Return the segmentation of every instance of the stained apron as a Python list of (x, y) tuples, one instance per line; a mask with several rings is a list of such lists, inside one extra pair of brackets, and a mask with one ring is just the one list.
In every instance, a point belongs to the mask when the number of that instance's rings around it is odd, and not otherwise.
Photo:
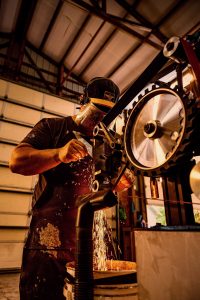
[(93, 164), (91, 156), (88, 156), (78, 161), (67, 164), (62, 164), (52, 169), (44, 176), (43, 181), (46, 185), (42, 194), (39, 199), (35, 204), (32, 210), (32, 217), (28, 234), (23, 253), (22, 268), (20, 282), (20, 300), (27, 300), (38, 299), (43, 300), (64, 300), (63, 292), (65, 273), (66, 275), (66, 263), (74, 260), (75, 250), (75, 226), (77, 210), (75, 204), (76, 198), (80, 195), (90, 193), (93, 179)]

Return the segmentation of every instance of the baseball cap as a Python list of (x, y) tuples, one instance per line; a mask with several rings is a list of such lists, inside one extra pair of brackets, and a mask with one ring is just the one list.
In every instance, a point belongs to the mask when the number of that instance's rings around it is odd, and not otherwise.
[(110, 101), (115, 102), (119, 99), (120, 93), (119, 87), (110, 79), (102, 77), (96, 77), (91, 80), (88, 83), (86, 87), (86, 92), (88, 97), (92, 98), (96, 98), (103, 99)]
[(114, 106), (114, 105), (118, 100), (120, 95), (120, 91), (118, 86), (110, 79), (102, 77), (96, 77), (91, 80), (88, 83), (85, 89), (85, 95), (88, 99), (89, 97), (91, 101), (92, 102), (103, 111), (107, 111)]

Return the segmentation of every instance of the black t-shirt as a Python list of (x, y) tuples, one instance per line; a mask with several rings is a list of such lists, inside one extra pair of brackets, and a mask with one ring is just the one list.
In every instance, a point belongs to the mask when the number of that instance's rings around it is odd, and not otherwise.
[[(83, 192), (77, 190), (77, 186), (80, 190), (80, 185), (85, 188), (91, 190), (91, 181), (93, 174), (91, 167), (91, 157), (87, 155), (87, 157), (76, 162), (72, 162), (67, 164), (62, 163), (55, 167), (39, 175), (39, 179), (38, 183), (35, 188), (33, 206), (38, 202), (48, 184), (54, 187), (63, 185), (63, 190), (67, 189), (74, 193), (76, 198), (77, 194), (82, 194)], [(22, 142), (31, 144), (34, 148), (42, 150), (43, 149), (53, 149), (61, 147), (65, 145), (70, 140), (75, 137), (73, 133), (74, 131), (79, 132), (79, 128), (75, 122), (73, 121), (72, 117), (68, 117), (64, 118), (47, 118), (40, 120), (23, 140)], [(88, 180), (90, 181), (86, 180), (86, 176)]]
[[(39, 175), (39, 180), (34, 189), (32, 208), (32, 220), (30, 228), (29, 236), (26, 247), (30, 248), (49, 249), (74, 249), (75, 237), (75, 225), (77, 209), (75, 207), (75, 201), (77, 196), (86, 194), (91, 192), (94, 171), (93, 160), (89, 155), (84, 158), (77, 161), (66, 164), (62, 163), (55, 167)], [(37, 149), (52, 149), (61, 147), (74, 137), (73, 131), (79, 132), (79, 128), (70, 116), (65, 118), (45, 118), (38, 122), (22, 142), (28, 143)], [(48, 236), (54, 235), (54, 241), (48, 242)], [(47, 235), (45, 240), (45, 234)]]

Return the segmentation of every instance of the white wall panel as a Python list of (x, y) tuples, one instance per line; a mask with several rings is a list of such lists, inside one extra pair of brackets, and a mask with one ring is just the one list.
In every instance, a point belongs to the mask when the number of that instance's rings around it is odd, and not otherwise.
[(1, 178), (0, 182), (0, 186), (16, 188), (22, 189), (26, 189), (31, 190), (29, 189), (33, 188), (33, 180), (32, 176), (24, 176), (17, 174), (11, 172), (9, 168), (0, 166), (0, 178)]
[(57, 112), (64, 115), (73, 115), (74, 113), (75, 108), (75, 104), (71, 102), (61, 99), (45, 94), (44, 97), (44, 108), (51, 111)]
[(21, 266), (22, 252), (23, 247), (24, 243), (3, 243), (1, 244), (0, 245), (0, 269), (9, 269), (18, 268)]
[(31, 207), (31, 204), (32, 194), (18, 193), (4, 191), (0, 191), (0, 212), (21, 213), (28, 213)]
[(5, 122), (2, 121), (0, 124), (0, 138), (1, 138), (17, 142), (19, 142), (28, 134), (31, 129), (31, 128), (14, 124), (9, 123)]
[(42, 107), (43, 105), (43, 93), (33, 90), (29, 88), (18, 85), (17, 84), (9, 83), (8, 89), (7, 90), (7, 94), (8, 98), (21, 101), (22, 102), (33, 105), (38, 107)]
[(26, 215), (7, 214), (0, 213), (0, 226), (28, 226), (29, 224), (29, 217)]
[(11, 153), (15, 146), (13, 145), (6, 144), (0, 143), (0, 162), (8, 162), (10, 158)]
[(0, 236), (1, 242), (6, 243), (4, 242), (9, 242), (13, 241), (14, 242), (24, 242), (27, 233), (27, 229), (0, 229)]
[(5, 103), (4, 107), (2, 112), (4, 117), (15, 120), (24, 122), (30, 124), (34, 125), (35, 124), (39, 121), (41, 116), (41, 112), (39, 111), (28, 108), (14, 104), (10, 103)]
[(4, 103), (1, 99), (0, 101), (0, 110), (1, 114), (2, 114)]
[(4, 97), (6, 95), (6, 91), (8, 83), (6, 81), (2, 80), (0, 80), (0, 96)]

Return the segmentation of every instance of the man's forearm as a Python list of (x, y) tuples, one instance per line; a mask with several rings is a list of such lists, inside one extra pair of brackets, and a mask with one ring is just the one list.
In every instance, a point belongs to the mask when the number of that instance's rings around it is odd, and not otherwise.
[(23, 175), (33, 175), (41, 173), (50, 169), (56, 166), (61, 162), (59, 159), (59, 150), (57, 149), (52, 149), (38, 150), (33, 148), (27, 144), (22, 144), (17, 147), (16, 147), (12, 153), (11, 158), (9, 164), (9, 166), (12, 172), (17, 173)]

